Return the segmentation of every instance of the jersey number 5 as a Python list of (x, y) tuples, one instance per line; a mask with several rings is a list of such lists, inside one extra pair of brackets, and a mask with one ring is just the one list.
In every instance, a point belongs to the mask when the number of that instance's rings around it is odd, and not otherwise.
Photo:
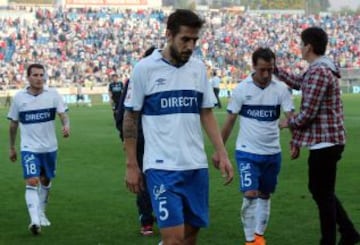
[(167, 203), (167, 201), (165, 200), (160, 200), (159, 203), (159, 211), (160, 217), (159, 215), (160, 220), (162, 220), (163, 221), (167, 219), (169, 215), (169, 213), (166, 207), (164, 207)]

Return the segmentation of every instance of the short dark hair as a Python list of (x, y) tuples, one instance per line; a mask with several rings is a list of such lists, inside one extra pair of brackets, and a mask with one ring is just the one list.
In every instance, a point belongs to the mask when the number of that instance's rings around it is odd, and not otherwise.
[(43, 65), (35, 63), (36, 64), (30, 64), (27, 69), (27, 76), (29, 77), (31, 74), (31, 70), (34, 68), (41, 69), (45, 71), (45, 69)]
[(270, 61), (273, 60), (275, 61), (275, 55), (273, 51), (269, 48), (260, 47), (255, 50), (252, 55), (252, 61), (253, 65), (257, 65), (257, 61), (260, 59), (262, 59), (268, 62), (272, 62)]
[(328, 41), (328, 36), (327, 34), (322, 28), (318, 27), (310, 27), (302, 31), (301, 35), (301, 39), (303, 43), (305, 46), (309, 44), (313, 47), (313, 52), (317, 55), (323, 55), (325, 54)]
[(180, 26), (185, 26), (193, 28), (199, 28), (199, 29), (203, 26), (204, 22), (197, 14), (190, 10), (184, 9), (177, 9), (176, 11), (169, 15), (167, 22), (167, 29), (173, 34), (171, 35), (176, 35), (180, 30)]

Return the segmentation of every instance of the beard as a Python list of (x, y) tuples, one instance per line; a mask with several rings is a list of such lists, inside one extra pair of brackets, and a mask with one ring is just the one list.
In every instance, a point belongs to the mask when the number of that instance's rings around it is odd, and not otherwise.
[(191, 50), (184, 52), (180, 53), (176, 48), (174, 45), (170, 45), (170, 55), (173, 60), (178, 64), (183, 64), (187, 62), (190, 58), (192, 54), (192, 52)]

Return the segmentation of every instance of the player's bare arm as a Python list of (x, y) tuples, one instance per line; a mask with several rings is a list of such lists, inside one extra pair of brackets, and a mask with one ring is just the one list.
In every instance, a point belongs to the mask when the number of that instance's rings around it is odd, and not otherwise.
[(142, 178), (141, 171), (138, 166), (137, 160), (137, 156), (136, 152), (137, 150), (138, 122), (139, 112), (125, 111), (124, 115), (123, 124), (124, 145), (126, 156), (126, 169), (125, 182), (127, 187), (131, 192), (135, 193), (139, 193), (143, 188), (143, 182)]
[[(295, 115), (294, 112), (286, 112), (285, 115), (287, 117), (281, 120), (280, 120), (279, 124), (279, 128), (281, 129), (285, 128), (289, 128), (288, 121), (289, 119)], [(300, 155), (300, 148), (296, 146), (291, 145), (290, 154), (292, 160), (297, 159)], [(290, 130), (291, 132), (291, 127)]]
[[(295, 113), (292, 111), (288, 112), (286, 112), (284, 113), (286, 118), (280, 121), (279, 126), (281, 129), (284, 128), (289, 127), (288, 122), (288, 121), (291, 117), (295, 116)], [(296, 146), (292, 145), (291, 144), (290, 155), (292, 160), (297, 159), (300, 155), (300, 148)], [(291, 128), (289, 128), (290, 130), (291, 132)]]
[(229, 113), (223, 126), (221, 132), (221, 134), (224, 144), (226, 144), (227, 140), (231, 133), (234, 125), (236, 121), (238, 115), (236, 114), (231, 114)]
[(279, 125), (279, 127), (280, 129), (287, 128), (289, 127), (288, 122), (288, 121), (291, 117), (295, 116), (295, 113), (292, 111), (288, 111), (290, 112), (284, 112), (285, 116), (285, 118), (280, 120)]
[(202, 124), (210, 140), (214, 146), (216, 151), (212, 158), (215, 167), (221, 171), (222, 175), (225, 179), (225, 185), (229, 184), (233, 179), (233, 168), (228, 157), (224, 144), (222, 140), (219, 128), (214, 115), (211, 109), (206, 108), (201, 110), (200, 116)]
[(63, 137), (67, 138), (68, 137), (70, 136), (70, 121), (68, 116), (67, 113), (59, 113), (60, 121), (61, 119), (62, 129)]
[(10, 121), (9, 134), (10, 147), (9, 152), (9, 157), (12, 162), (15, 162), (17, 159), (17, 154), (15, 146), (16, 136), (17, 135), (18, 123), (17, 121), (12, 121), (12, 120)]

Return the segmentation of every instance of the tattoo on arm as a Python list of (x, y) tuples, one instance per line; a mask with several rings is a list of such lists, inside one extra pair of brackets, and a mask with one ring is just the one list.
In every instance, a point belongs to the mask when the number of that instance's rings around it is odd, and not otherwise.
[(70, 121), (68, 115), (66, 113), (62, 113), (60, 114), (59, 114), (62, 126), (70, 127), (68, 126), (70, 126)]
[(123, 123), (123, 130), (124, 138), (131, 138), (135, 139), (137, 138), (138, 128), (138, 119), (139, 113), (137, 112), (125, 111)]

